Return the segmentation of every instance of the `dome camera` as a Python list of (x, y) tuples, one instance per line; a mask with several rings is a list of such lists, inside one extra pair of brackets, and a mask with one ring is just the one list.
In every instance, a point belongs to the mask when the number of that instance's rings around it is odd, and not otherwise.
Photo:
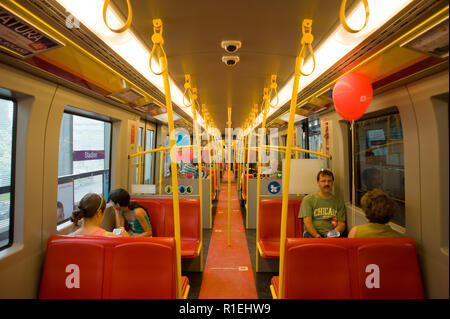
[(221, 43), (221, 47), (225, 49), (227, 52), (232, 53), (237, 51), (241, 46), (241, 41), (233, 40), (229, 40), (227, 41), (222, 41)]
[(223, 56), (222, 58), (222, 62), (229, 66), (232, 66), (238, 63), (240, 59), (238, 56)]

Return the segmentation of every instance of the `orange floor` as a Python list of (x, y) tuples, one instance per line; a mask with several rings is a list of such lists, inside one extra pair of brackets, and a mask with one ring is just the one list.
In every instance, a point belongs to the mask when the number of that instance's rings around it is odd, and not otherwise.
[(219, 197), (217, 209), (207, 256), (206, 265), (204, 270), (202, 283), (198, 299), (258, 299), (253, 274), (240, 207), (235, 183), (231, 185), (231, 246), (228, 246), (227, 228), (228, 190), (228, 183), (222, 181)]

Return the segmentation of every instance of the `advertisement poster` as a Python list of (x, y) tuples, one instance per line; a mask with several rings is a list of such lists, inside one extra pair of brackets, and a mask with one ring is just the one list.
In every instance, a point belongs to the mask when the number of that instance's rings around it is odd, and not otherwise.
[(63, 45), (40, 30), (22, 18), (11, 12), (4, 7), (0, 5), (0, 49), (21, 58), (28, 58), (54, 48), (62, 47)]
[(57, 208), (57, 218), (58, 222), (60, 222), (69, 219), (72, 214), (73, 209), (74, 205), (74, 184), (71, 180), (71, 182), (64, 183), (58, 185), (58, 190), (57, 201), (58, 199)]

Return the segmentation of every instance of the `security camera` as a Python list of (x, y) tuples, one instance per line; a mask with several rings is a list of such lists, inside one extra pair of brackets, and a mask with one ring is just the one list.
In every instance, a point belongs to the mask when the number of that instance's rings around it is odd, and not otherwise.
[(229, 66), (232, 66), (238, 63), (240, 59), (239, 56), (223, 56), (222, 58), (222, 62)]
[(237, 51), (241, 46), (242, 45), (241, 41), (233, 40), (230, 40), (226, 41), (222, 41), (221, 43), (221, 47), (225, 49), (227, 52), (232, 53)]

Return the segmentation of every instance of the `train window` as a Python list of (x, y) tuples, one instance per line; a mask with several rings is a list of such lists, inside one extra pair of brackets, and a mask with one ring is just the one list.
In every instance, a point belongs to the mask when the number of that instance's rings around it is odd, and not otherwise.
[(0, 249), (8, 247), (12, 244), (13, 234), (13, 218), (14, 196), (14, 159), (15, 149), (16, 127), (16, 116), (17, 108), (15, 102), (9, 99), (0, 98), (0, 112), (3, 116), (0, 116)]
[(390, 108), (389, 113), (369, 115), (355, 122), (355, 165), (356, 169), (355, 173), (356, 205), (360, 207), (361, 198), (368, 191), (372, 189), (377, 188), (382, 190), (389, 194), (396, 204), (396, 210), (392, 222), (405, 228), (404, 156), (403, 149), (403, 135), (401, 121), (397, 108)]
[[(151, 154), (145, 154), (145, 157), (144, 162), (145, 160), (144, 169), (144, 183), (147, 184), (152, 184), (153, 182), (153, 153), (149, 153)], [(149, 129), (146, 130), (145, 149), (149, 150), (153, 149), (154, 137), (154, 131)]]
[[(321, 138), (320, 121), (319, 116), (316, 115), (303, 120), (297, 125), (297, 143), (300, 148), (312, 151), (317, 151), (321, 143)], [(299, 158), (318, 158), (318, 156), (316, 155), (302, 152), (299, 154)]]
[(61, 224), (69, 219), (74, 208), (82, 197), (87, 193), (95, 193), (103, 195), (106, 201), (109, 190), (110, 166), (110, 155), (112, 126), (111, 122), (96, 119), (65, 112), (63, 116), (60, 133), (59, 152), (58, 175), (58, 192), (57, 215), (57, 223)]
[[(321, 138), (320, 121), (318, 116), (315, 116), (308, 118), (308, 144), (309, 148), (307, 148), (311, 151), (318, 151), (318, 149), (321, 143)], [(318, 156), (314, 154), (309, 154), (309, 158), (318, 158)]]
[[(171, 175), (171, 163), (170, 152), (167, 152), (165, 156), (164, 157), (164, 177), (172, 176)], [(170, 139), (169, 135), (167, 135), (166, 140), (166, 146), (170, 146)]]
[[(144, 151), (144, 144), (143, 142), (144, 138), (144, 133), (143, 135), (144, 128), (139, 126), (138, 131), (137, 150), (135, 151)], [(139, 176), (138, 158), (136, 158), (136, 178), (135, 183), (138, 184), (139, 179), (138, 174)], [(139, 147), (141, 147), (141, 150), (139, 150)], [(139, 158), (141, 158), (140, 155)], [(141, 164), (142, 166), (142, 163)]]

